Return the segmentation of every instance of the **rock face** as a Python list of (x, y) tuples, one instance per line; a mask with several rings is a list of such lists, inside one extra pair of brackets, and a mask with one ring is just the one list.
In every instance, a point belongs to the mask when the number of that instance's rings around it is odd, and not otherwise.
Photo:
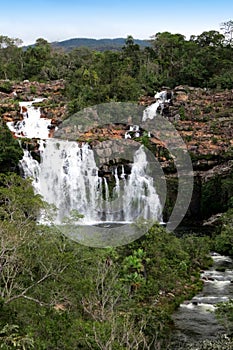
[[(172, 92), (172, 98), (170, 103), (165, 104), (162, 113), (173, 123), (185, 142), (189, 151), (193, 155), (193, 159), (198, 158), (195, 163), (195, 167), (211, 167), (219, 163), (219, 158), (232, 151), (233, 143), (233, 91), (213, 92), (204, 89), (178, 86)], [(146, 106), (145, 98), (139, 102)], [(151, 99), (149, 99), (147, 105), (152, 104)]]
[[(39, 105), (43, 107), (42, 112), (42, 117), (53, 119), (56, 126), (63, 119), (66, 112), (66, 104), (62, 92), (64, 89), (64, 80), (55, 81), (48, 83), (30, 82), (26, 80), (19, 83), (10, 83), (7, 81), (0, 81), (0, 108), (1, 118), (7, 122), (21, 120), (23, 116), (20, 114), (19, 101), (31, 101), (35, 98), (41, 97), (45, 98), (44, 102)], [(1, 86), (5, 86), (7, 82), (7, 92), (1, 90)]]
[[(184, 220), (184, 224), (200, 224), (205, 221), (205, 227), (209, 226), (206, 220), (209, 217), (227, 209), (227, 203), (233, 195), (231, 187), (233, 174), (233, 91), (212, 92), (204, 89), (194, 88), (183, 86), (178, 86), (171, 93), (171, 101), (165, 103), (161, 112), (173, 124), (180, 134), (186, 145), (192, 160), (194, 171), (194, 187), (193, 196), (188, 211)], [(109, 144), (107, 140), (124, 138), (125, 133), (127, 128), (123, 125), (116, 130), (113, 125), (100, 129), (92, 129), (82, 135), (81, 140), (88, 139), (93, 148), (97, 150), (99, 156), (105, 164), (102, 168), (107, 177), (113, 157), (116, 162), (122, 157), (114, 155), (114, 146)], [(169, 214), (176, 199), (178, 180), (176, 177), (176, 171), (173, 160), (168, 153), (164, 144), (157, 138), (153, 136), (147, 140), (146, 146), (154, 153), (167, 177), (168, 193), (168, 198), (165, 209), (165, 216), (169, 218)], [(144, 106), (150, 105), (156, 101), (154, 98), (143, 97), (139, 103)], [(132, 138), (136, 141), (143, 142), (142, 138)], [(102, 143), (102, 147), (98, 145)]]
[[(233, 140), (233, 90), (229, 91), (215, 92), (203, 89), (184, 86), (178, 86), (172, 90), (167, 90), (171, 97), (170, 102), (165, 102), (161, 113), (173, 123), (185, 142), (193, 160), (194, 169), (200, 170), (212, 168), (222, 160), (229, 159), (232, 157)], [(25, 81), (17, 84), (11, 84), (11, 88), (6, 92), (1, 91), (2, 80), (0, 83), (0, 109), (1, 117), (6, 121), (15, 121), (21, 119), (20, 111), (18, 101), (31, 100), (36, 97), (45, 97), (44, 101), (38, 104), (41, 108), (41, 116), (52, 119), (52, 125), (58, 126), (67, 115), (66, 101), (62, 93), (64, 89), (64, 81), (56, 81), (48, 83), (42, 83)], [(89, 142), (102, 141), (114, 138), (123, 138), (128, 127), (124, 124), (115, 126), (107, 125), (102, 128), (93, 128), (75, 136), (81, 141), (89, 140)], [(157, 101), (154, 97), (143, 96), (138, 103), (145, 107)], [(158, 146), (165, 147), (157, 138), (152, 135), (150, 142)], [(167, 161), (166, 157), (160, 157), (164, 162)], [(93, 124), (95, 119), (93, 115)]]
[[(157, 110), (174, 125), (184, 141), (191, 157), (194, 170), (194, 188), (193, 197), (186, 217), (190, 221), (204, 220), (217, 213), (220, 207), (216, 206), (209, 211), (202, 208), (208, 205), (208, 201), (212, 202), (215, 197), (223, 207), (232, 195), (231, 190), (226, 189), (226, 183), (232, 181), (233, 173), (233, 89), (219, 92), (185, 86), (178, 86), (172, 90), (166, 88), (170, 99), (163, 104), (163, 108)], [(64, 88), (64, 81), (56, 81), (49, 83), (42, 83), (25, 81), (21, 83), (13, 84), (7, 92), (0, 89), (0, 111), (2, 119), (6, 121), (15, 121), (21, 119), (18, 101), (31, 100), (35, 97), (42, 97), (46, 99), (38, 104), (41, 108), (41, 113), (43, 117), (51, 118), (53, 127), (60, 125), (67, 115), (67, 103), (62, 92)], [(121, 124), (107, 124), (101, 127), (95, 126), (95, 111), (91, 112), (92, 127), (82, 132), (74, 131), (73, 140), (80, 142), (88, 142), (95, 151), (97, 158), (101, 160), (100, 169), (101, 175), (108, 177), (114, 164), (124, 162), (125, 156), (124, 139), (130, 124), (131, 116), (127, 119), (129, 125)], [(143, 136), (143, 131), (139, 129), (139, 134), (132, 132), (130, 136), (132, 142), (141, 142), (153, 153), (158, 160), (167, 178), (168, 188), (168, 198), (165, 216), (169, 216), (171, 204), (176, 200), (177, 184), (176, 171), (173, 159), (157, 135)], [(156, 102), (156, 98), (144, 96), (139, 100), (139, 105), (146, 107)], [(69, 126), (63, 128), (63, 137), (66, 137), (66, 131), (69, 135)], [(214, 191), (221, 193), (221, 196), (211, 196)], [(130, 172), (130, 164), (125, 164)], [(118, 146), (117, 140), (121, 140)]]

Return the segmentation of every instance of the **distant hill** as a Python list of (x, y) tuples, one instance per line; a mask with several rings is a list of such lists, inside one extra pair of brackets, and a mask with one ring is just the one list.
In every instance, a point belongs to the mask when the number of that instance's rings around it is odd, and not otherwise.
[[(124, 45), (125, 45), (125, 40), (127, 39), (122, 38), (106, 39), (102, 39), (80, 38), (73, 38), (71, 39), (70, 39), (58, 42), (52, 42), (51, 45), (56, 48), (62, 48), (66, 51), (69, 51), (75, 48), (82, 47), (87, 47), (87, 48), (99, 51), (113, 50), (117, 51), (121, 50)], [(139, 45), (139, 46), (143, 48), (143, 47), (150, 46), (150, 42), (146, 41), (147, 40), (134, 39), (134, 43)]]

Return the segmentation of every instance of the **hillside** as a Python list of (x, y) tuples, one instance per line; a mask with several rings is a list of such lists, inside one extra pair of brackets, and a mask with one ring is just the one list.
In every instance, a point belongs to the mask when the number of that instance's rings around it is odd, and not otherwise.
[[(95, 50), (99, 51), (114, 50), (121, 50), (121, 49), (125, 44), (125, 38), (117, 38), (111, 39), (105, 38), (101, 39), (81, 38), (71, 38), (73, 39), (63, 40), (65, 41), (55, 42), (51, 43), (53, 47), (60, 48), (61, 48), (67, 51), (70, 51), (75, 48), (82, 47), (86, 47)], [(145, 40), (136, 39), (135, 38), (134, 43), (140, 45), (138, 46), (143, 47), (150, 46), (149, 42)]]

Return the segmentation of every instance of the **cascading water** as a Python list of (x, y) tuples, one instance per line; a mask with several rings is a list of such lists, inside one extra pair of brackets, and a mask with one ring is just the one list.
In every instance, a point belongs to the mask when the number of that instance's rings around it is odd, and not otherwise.
[(49, 138), (49, 132), (48, 128), (51, 124), (51, 120), (45, 118), (41, 118), (40, 108), (35, 108), (32, 104), (40, 102), (44, 100), (43, 98), (39, 98), (29, 102), (20, 102), (21, 114), (24, 119), (16, 122), (8, 122), (7, 124), (10, 130), (14, 132), (17, 137), (37, 138), (44, 139)]
[(143, 115), (142, 120), (143, 122), (147, 120), (148, 119), (153, 119), (156, 115), (159, 106), (161, 109), (161, 113), (164, 107), (164, 103), (169, 102), (170, 102), (170, 99), (166, 90), (165, 90), (155, 94), (154, 98), (158, 100), (157, 101), (149, 106), (143, 111)]
[[(232, 269), (233, 265), (233, 261), (228, 257), (213, 253), (212, 256), (214, 264), (212, 268), (203, 272), (202, 277), (204, 284), (203, 290), (190, 301), (181, 304), (179, 308), (173, 316), (176, 330), (175, 335), (178, 344), (182, 343), (184, 347), (191, 342), (196, 342), (207, 339), (215, 339), (219, 334), (224, 333), (224, 328), (216, 320), (214, 312), (217, 303), (225, 302), (233, 298), (233, 273)], [(176, 349), (175, 345), (172, 350), (180, 349), (179, 345)]]
[[(40, 141), (40, 149), (41, 160), (40, 164), (31, 157), (27, 150), (21, 163), (25, 175), (34, 178), (34, 182), (35, 188), (43, 197), (48, 203), (55, 204), (58, 209), (57, 222), (58, 223), (73, 210), (77, 210), (79, 213), (84, 215), (83, 223), (89, 224), (102, 221), (113, 222), (130, 222), (134, 221), (139, 217), (146, 219), (161, 219), (160, 201), (153, 184), (153, 178), (146, 175), (147, 162), (145, 153), (142, 146), (135, 152), (131, 173), (127, 178), (123, 171), (120, 177), (116, 168), (114, 174), (115, 182), (112, 198), (110, 198), (109, 187), (106, 178), (98, 176), (98, 169), (96, 165), (93, 152), (87, 144), (80, 146), (75, 142), (65, 141), (59, 141), (55, 139), (45, 141)], [(105, 195), (103, 197), (103, 188)]]
[[(101, 222), (133, 222), (139, 218), (155, 220), (161, 220), (161, 206), (160, 201), (155, 189), (153, 177), (147, 175), (147, 168), (148, 164), (146, 154), (142, 146), (136, 150), (131, 168), (131, 174), (125, 175), (124, 165), (119, 165), (121, 169), (119, 176), (117, 166), (112, 176), (114, 180), (111, 191), (107, 179), (99, 176), (94, 156), (94, 153), (87, 143), (80, 146), (77, 142), (66, 141), (49, 138), (48, 133), (48, 126), (51, 122), (47, 120), (45, 125), (43, 119), (38, 118), (39, 108), (35, 111), (32, 103), (27, 103), (28, 114), (21, 123), (22, 127), (18, 136), (24, 135), (31, 138), (36, 137), (43, 139), (39, 143), (40, 163), (33, 159), (27, 150), (24, 151), (24, 156), (21, 162), (22, 171), (25, 177), (29, 176), (33, 178), (33, 182), (36, 192), (42, 195), (45, 201), (57, 207), (57, 215), (55, 221), (58, 224), (74, 210), (75, 210), (85, 217), (79, 222), (88, 225)], [(17, 130), (12, 123), (11, 128), (17, 135)]]

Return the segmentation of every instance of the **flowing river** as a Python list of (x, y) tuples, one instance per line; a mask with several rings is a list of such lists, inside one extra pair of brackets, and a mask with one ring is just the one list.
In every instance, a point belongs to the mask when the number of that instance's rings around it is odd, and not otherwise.
[(214, 312), (217, 303), (225, 302), (233, 298), (233, 262), (231, 258), (214, 253), (211, 254), (214, 262), (212, 268), (203, 272), (201, 277), (204, 282), (204, 285), (202, 291), (190, 300), (183, 303), (180, 306), (173, 316), (175, 327), (175, 333), (174, 337), (176, 341), (177, 347), (173, 347), (172, 350), (181, 349), (187, 344), (208, 339), (216, 339), (220, 334), (224, 333), (224, 329), (218, 322), (215, 316)]

